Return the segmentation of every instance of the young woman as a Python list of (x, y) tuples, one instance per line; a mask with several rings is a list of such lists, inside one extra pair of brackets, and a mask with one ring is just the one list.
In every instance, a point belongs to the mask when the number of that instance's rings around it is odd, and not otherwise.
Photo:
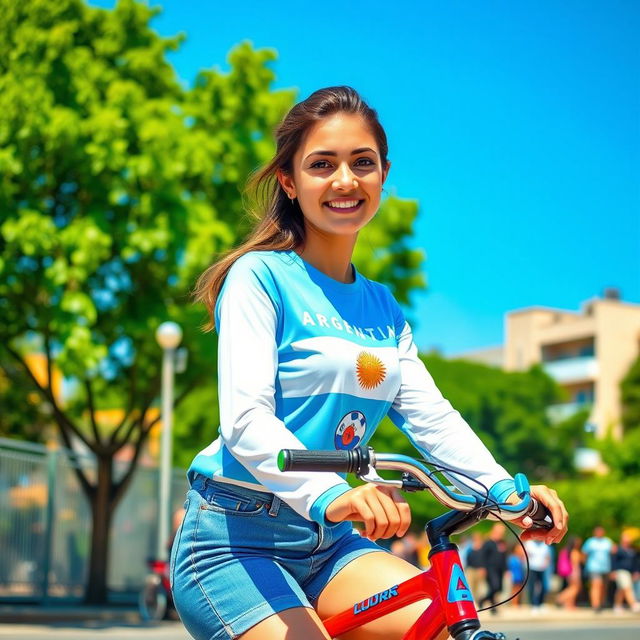
[(567, 581), (567, 586), (556, 596), (556, 601), (558, 605), (568, 609), (576, 609), (576, 602), (582, 588), (582, 555), (581, 548), (582, 540), (574, 536), (569, 538), (566, 544), (559, 554), (558, 567), (560, 570), (561, 562), (567, 567), (562, 572)]
[[(381, 419), (387, 414), (426, 456), (477, 479), (500, 501), (513, 494), (513, 481), (439, 392), (419, 358), (403, 313), (387, 288), (362, 276), (350, 262), (358, 233), (376, 214), (389, 168), (386, 137), (375, 112), (348, 86), (321, 89), (292, 108), (276, 131), (277, 155), (253, 178), (254, 195), (261, 203), (261, 221), (248, 241), (201, 275), (196, 296), (207, 306), (218, 335), (220, 436), (193, 459), (185, 515), (172, 552), (171, 575), (176, 606), (187, 629), (197, 639), (271, 640), (328, 638), (319, 620), (419, 572), (418, 568), (375, 545), (375, 539), (404, 535), (410, 524), (410, 509), (398, 491), (369, 484), (352, 489), (340, 475), (331, 473), (280, 473), (275, 456), (281, 448), (342, 449), (366, 444)], [(346, 635), (347, 639), (400, 638), (428, 605), (417, 603)], [(567, 513), (553, 490), (536, 486), (532, 492), (550, 508), (557, 526), (543, 535), (550, 543), (560, 540), (566, 531)], [(363, 522), (363, 536), (355, 532), (349, 521)], [(464, 482), (452, 477), (463, 490), (472, 491)]]

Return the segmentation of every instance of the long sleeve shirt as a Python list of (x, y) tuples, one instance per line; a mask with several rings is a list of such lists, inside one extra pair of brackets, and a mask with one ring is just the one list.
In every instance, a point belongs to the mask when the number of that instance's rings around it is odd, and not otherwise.
[(442, 396), (418, 355), (408, 323), (388, 288), (364, 277), (354, 269), (355, 282), (347, 284), (329, 278), (292, 251), (252, 251), (238, 259), (230, 269), (216, 304), (220, 418), (219, 437), (195, 457), (188, 473), (191, 479), (197, 474), (275, 493), (301, 515), (325, 525), (326, 506), (351, 488), (342, 475), (333, 473), (280, 472), (276, 464), (279, 449), (350, 449), (367, 443), (386, 414), (409, 437), (418, 450), (430, 460), (471, 476), (478, 485), (451, 475), (452, 481), (468, 494), (482, 485), (494, 488), (493, 497), (501, 500), (514, 489), (510, 476), (494, 459), (470, 427)]

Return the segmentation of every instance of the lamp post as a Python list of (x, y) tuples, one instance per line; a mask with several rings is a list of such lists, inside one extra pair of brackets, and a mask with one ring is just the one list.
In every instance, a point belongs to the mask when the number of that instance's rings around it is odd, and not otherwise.
[(173, 322), (164, 322), (158, 328), (155, 335), (158, 343), (163, 350), (161, 401), (161, 417), (162, 425), (159, 472), (159, 509), (156, 560), (167, 560), (168, 556), (167, 545), (170, 533), (171, 470), (172, 444), (173, 394), (176, 349), (180, 343), (182, 336), (182, 331), (179, 325)]

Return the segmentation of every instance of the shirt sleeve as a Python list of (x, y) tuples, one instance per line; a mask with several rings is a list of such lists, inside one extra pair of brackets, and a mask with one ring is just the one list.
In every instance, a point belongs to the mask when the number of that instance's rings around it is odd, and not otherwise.
[(328, 503), (351, 488), (344, 479), (336, 473), (322, 472), (307, 474), (300, 472), (281, 472), (277, 466), (277, 454), (282, 448), (305, 449), (304, 445), (276, 414), (275, 394), (278, 359), (276, 336), (280, 309), (276, 290), (266, 266), (250, 256), (243, 256), (234, 265), (228, 274), (216, 308), (216, 325), (218, 329), (218, 374), (220, 417), (220, 435), (227, 449), (251, 474), (258, 482), (274, 493), (305, 518), (315, 520), (325, 525), (332, 524), (325, 520), (325, 511)]
[(463, 418), (441, 394), (418, 354), (410, 326), (402, 316), (400, 329), (397, 333), (401, 378), (401, 386), (388, 413), (391, 420), (410, 440), (428, 461), (449, 468), (445, 475), (462, 492), (485, 497), (487, 488), (495, 501), (503, 502), (515, 489), (513, 479), (507, 471), (497, 463), (490, 452)]

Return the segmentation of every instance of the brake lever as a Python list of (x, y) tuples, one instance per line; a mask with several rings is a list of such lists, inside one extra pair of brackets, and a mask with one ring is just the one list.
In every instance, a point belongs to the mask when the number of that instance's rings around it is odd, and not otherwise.
[(373, 483), (378, 485), (389, 486), (401, 489), (403, 488), (403, 480), (395, 480), (385, 479), (379, 476), (376, 471), (372, 466), (369, 466), (367, 472), (363, 474), (357, 474), (358, 478), (365, 482)]

